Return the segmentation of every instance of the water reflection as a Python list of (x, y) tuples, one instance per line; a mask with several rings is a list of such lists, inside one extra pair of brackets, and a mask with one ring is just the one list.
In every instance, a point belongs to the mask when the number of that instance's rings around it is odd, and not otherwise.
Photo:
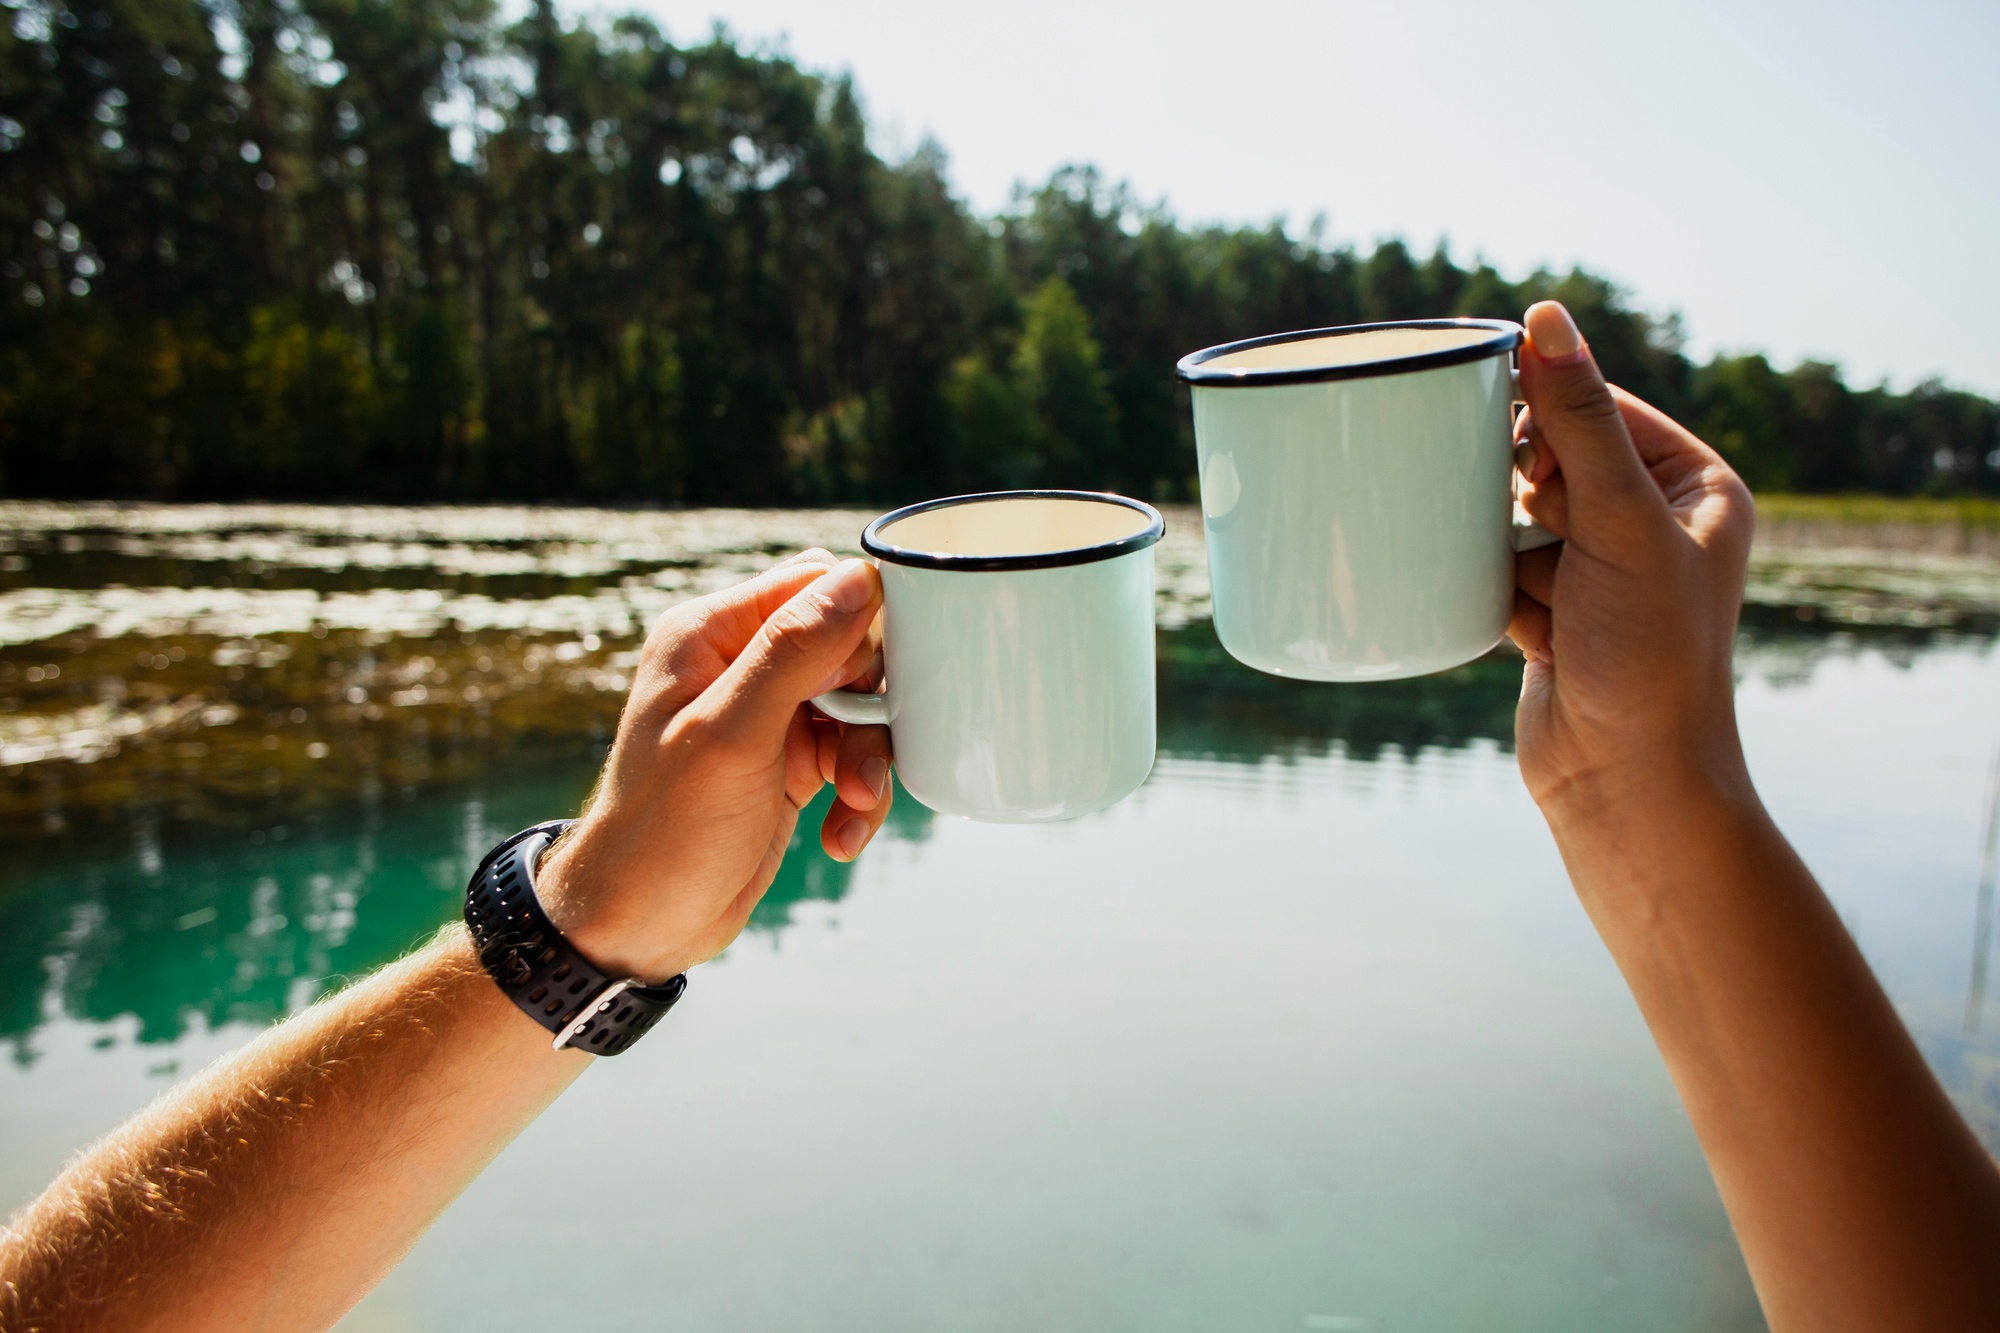
[(1267, 675), (1241, 666), (1226, 654), (1208, 620), (1159, 636), (1159, 745), (1164, 756), (1252, 763), (1327, 753), (1337, 747), (1352, 759), (1371, 760), (1388, 747), (1408, 753), (1431, 747), (1457, 748), (1482, 738), (1512, 748), (1514, 706), (1520, 689), (1521, 659), (1508, 651), (1497, 652), (1453, 671), (1415, 679), (1336, 687)]
[[(0, 781), (1, 824), (22, 857), (0, 886), (13, 926), (0, 940), (0, 1035), (28, 1060), (35, 1027), (58, 1016), (101, 1022), (135, 1015), (140, 1042), (172, 1042), (193, 1025), (272, 1021), (397, 955), (454, 915), (465, 878), (483, 850), (510, 829), (576, 806), (587, 790), (622, 701), (627, 652), (618, 645), (492, 634), (375, 640), (349, 632), (220, 642), (189, 635), (149, 644), (130, 683), (130, 641), (86, 639), (0, 655), (0, 680), (40, 701), (112, 697), (178, 706), (168, 723), (109, 736), (82, 763), (52, 755), (12, 765)], [(1509, 737), (1520, 664), (1500, 655), (1438, 677), (1343, 691), (1260, 675), (1227, 658), (1206, 621), (1160, 635), (1162, 755), (1252, 762), (1342, 749), (1353, 758)], [(783, 931), (801, 902), (840, 900), (853, 871), (817, 851), (825, 795), (804, 815), (779, 879), (751, 919), (753, 932)], [(886, 831), (891, 839), (923, 840), (934, 816), (900, 789)], [(34, 693), (22, 662), (58, 655), (69, 665)]]
[(2000, 871), (2000, 747), (1996, 747), (1988, 791), (1973, 943), (1973, 957), (1963, 1031), (1968, 1037), (1977, 1033), (1984, 1011), (1991, 955), (1996, 885), (1996, 871)]
[(1959, 623), (1948, 627), (1830, 622), (1809, 605), (1792, 606), (1745, 605), (1736, 647), (1736, 678), (1755, 677), (1781, 688), (1808, 685), (1821, 664), (1871, 655), (1905, 671), (1913, 667), (1927, 654), (1963, 647), (1981, 649), (2000, 641), (2000, 621), (1991, 616), (1965, 615)]
[[(162, 842), (157, 824), (142, 821), (129, 830), (128, 850), (113, 856), (46, 855), (14, 873), (0, 890), (11, 926), (0, 938), (0, 1034), (20, 1062), (33, 1061), (35, 1028), (58, 1017), (104, 1023), (131, 1015), (141, 1043), (172, 1043), (196, 1025), (210, 1029), (229, 1022), (269, 1023), (396, 957), (458, 914), (465, 882), (479, 856), (505, 833), (579, 804), (595, 775), (597, 755), (572, 749), (521, 753), (521, 778), (458, 793), (381, 806), (307, 812), (292, 823), (258, 827), (246, 837), (186, 836)], [(853, 870), (818, 851), (818, 828), (832, 797), (825, 792), (805, 810), (780, 874), (751, 919), (752, 932), (779, 932), (802, 901), (839, 901), (847, 891)], [(899, 790), (886, 834), (916, 841), (928, 836), (931, 814)]]
[(231, 836), (167, 828), (143, 814), (125, 832), (119, 852), (93, 855), (70, 850), (34, 857), (10, 876), (3, 892), (12, 927), (0, 939), (0, 967), (13, 982), (0, 994), (0, 1037), (12, 1038), (17, 1059), (32, 1059), (31, 1033), (41, 1022), (60, 1016), (103, 1022), (133, 1014), (141, 1042), (171, 1042), (195, 1023), (271, 1022), (337, 984), (396, 956), (451, 916), (474, 858), (504, 831), (578, 802), (593, 772), (586, 754), (523, 754), (523, 779), (449, 800), (419, 799), (308, 811)]
[[(588, 788), (623, 694), (598, 680), (625, 664), (617, 645), (553, 645), (530, 636), (476, 636), (372, 642), (360, 636), (300, 636), (227, 651), (212, 646), (171, 659), (155, 645), (144, 668), (173, 682), (161, 692), (235, 715), (126, 738), (94, 762), (20, 764), (6, 779), (16, 857), (0, 888), (11, 925), (0, 944), (0, 1034), (30, 1059), (34, 1028), (58, 1015), (103, 1022), (133, 1014), (141, 1042), (171, 1042), (193, 1023), (269, 1022), (400, 953), (456, 913), (458, 895), (476, 857), (504, 832), (577, 805)], [(1326, 687), (1253, 673), (1225, 655), (1207, 621), (1160, 634), (1160, 745), (1163, 758), (1254, 765), (1338, 752), (1352, 762), (1481, 744), (1510, 747), (1521, 662), (1503, 651), (1441, 676), (1355, 687)], [(1783, 686), (1805, 683), (1822, 662), (1867, 652), (1907, 665), (1945, 641), (1933, 630), (1828, 628), (1770, 613), (1749, 618), (1740, 654), (1741, 672)], [(816, 850), (825, 797), (806, 814), (779, 880), (751, 920), (753, 932), (782, 932), (802, 902), (841, 900), (853, 873)], [(899, 790), (887, 834), (906, 841), (928, 837), (932, 814)], [(76, 646), (66, 678), (90, 682), (94, 653), (114, 665), (130, 642), (90, 640)], [(1966, 1025), (1976, 1027), (1985, 977), (1983, 944), (1977, 951)], [(433, 694), (387, 707), (374, 703), (427, 682)], [(1990, 935), (1992, 867), (1988, 862), (1979, 939)]]
[[(1160, 634), (1160, 745), (1163, 755), (1254, 763), (1338, 751), (1353, 759), (1374, 760), (1386, 750), (1409, 754), (1435, 747), (1454, 749), (1485, 740), (1510, 751), (1523, 662), (1508, 644), (1459, 669), (1421, 678), (1335, 688), (1253, 672), (1228, 657), (1207, 620)], [(1869, 655), (1908, 671), (1928, 653), (1993, 644), (2000, 627), (1942, 629), (1901, 625), (1829, 624), (1806, 607), (1745, 607), (1736, 658), (1738, 679), (1755, 678), (1779, 688), (1805, 687), (1823, 664)]]

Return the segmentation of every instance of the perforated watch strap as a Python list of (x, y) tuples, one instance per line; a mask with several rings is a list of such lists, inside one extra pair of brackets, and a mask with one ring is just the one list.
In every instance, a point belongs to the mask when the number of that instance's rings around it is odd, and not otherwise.
[(503, 991), (526, 1013), (555, 1035), (554, 1047), (570, 1046), (604, 1056), (619, 1054), (653, 1026), (679, 1000), (687, 984), (683, 973), (656, 987), (608, 974), (585, 958), (556, 928), (537, 899), (533, 877), (536, 859), (573, 821), (555, 821), (528, 828), (499, 843), (482, 861), (468, 884), (465, 918), (483, 965)]

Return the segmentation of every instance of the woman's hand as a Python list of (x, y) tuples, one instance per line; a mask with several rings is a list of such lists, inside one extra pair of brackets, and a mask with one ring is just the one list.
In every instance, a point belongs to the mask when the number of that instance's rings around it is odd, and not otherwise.
[(1522, 388), (1530, 408), (1516, 429), (1525, 508), (1565, 542), (1517, 556), (1517, 595), (1510, 635), (1529, 658), (1516, 720), (1520, 764), (1529, 790), (1554, 823), (1576, 802), (1599, 809), (1607, 797), (1647, 799), (1665, 783), (1748, 789), (1734, 721), (1731, 655), (1754, 514), (1749, 492), (1720, 455), (1654, 408), (1606, 384), (1564, 307), (1545, 301), (1527, 311), (1528, 342), (1520, 358)]
[(1632, 989), (1701, 1141), (1773, 1331), (2000, 1328), (2000, 1174), (1937, 1084), (1833, 909), (1755, 797), (1735, 729), (1731, 653), (1752, 524), (1751, 497), (1719, 455), (1654, 409), (1605, 385), (1565, 310), (1545, 302), (1531, 308), (1520, 374), (1530, 407), (1519, 448), (1528, 510), (1567, 542), (1519, 556), (1513, 636), (1529, 657), (1516, 724), (1522, 774), (1549, 822), (1580, 899)]
[(888, 732), (882, 727), (849, 727), (816, 719), (806, 704), (815, 695), (869, 674), (878, 647), (871, 633), (881, 595), (878, 575), (869, 564), (812, 549), (733, 589), (688, 602), (668, 613), (652, 631), (600, 785), (586, 813), (542, 863), (537, 887), (557, 925), (598, 965), (656, 983), (718, 953), (736, 937), (776, 874), (801, 810), (829, 779), (839, 794), (822, 827), (822, 844), (836, 859), (851, 860), (880, 826), (890, 806)]

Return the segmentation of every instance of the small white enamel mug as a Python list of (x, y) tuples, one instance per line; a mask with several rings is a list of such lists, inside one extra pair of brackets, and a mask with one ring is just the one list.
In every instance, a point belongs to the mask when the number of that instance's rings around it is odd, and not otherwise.
[(1249, 666), (1277, 675), (1320, 681), (1388, 680), (1432, 673), (1476, 659), (1500, 641), (1512, 613), (1515, 553), (1553, 540), (1515, 512), (1512, 457), (1513, 405), (1517, 399), (1511, 353), (1522, 343), (1522, 326), (1507, 321), (1452, 319), (1307, 330), (1227, 344), (1191, 354), (1177, 363), (1178, 376), (1190, 385), (1215, 626), (1225, 650)]
[(825, 714), (848, 723), (889, 725), (898, 773), (908, 792), (933, 810), (989, 822), (1020, 823), (1068, 819), (1108, 807), (1135, 790), (1149, 774), (1155, 756), (1154, 547), (1165, 527), (1152, 506), (1111, 494), (1026, 490), (940, 499), (894, 511), (867, 525), (861, 545), (879, 564), (884, 592), (884, 692), (872, 695), (835, 691), (813, 700)]

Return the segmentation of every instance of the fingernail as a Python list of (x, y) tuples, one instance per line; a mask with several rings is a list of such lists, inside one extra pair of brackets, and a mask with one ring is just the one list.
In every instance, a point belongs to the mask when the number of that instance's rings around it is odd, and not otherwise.
[(1564, 306), (1554, 301), (1543, 301), (1531, 307), (1524, 317), (1530, 342), (1539, 359), (1551, 364), (1566, 364), (1580, 360), (1584, 354), (1584, 341), (1571, 316)]
[(1514, 455), (1516, 467), (1522, 477), (1533, 480), (1537, 453), (1537, 448), (1531, 438), (1518, 443)]
[(836, 609), (851, 614), (859, 611), (869, 604), (874, 592), (873, 570), (866, 562), (858, 559), (851, 559), (842, 562), (818, 580), (819, 591), (828, 598)]
[(836, 842), (845, 857), (850, 860), (856, 857), (868, 841), (869, 831), (866, 822), (859, 818), (851, 818), (836, 832)]
[(884, 791), (889, 773), (888, 763), (880, 757), (870, 756), (860, 763), (857, 770), (859, 776), (878, 800)]

